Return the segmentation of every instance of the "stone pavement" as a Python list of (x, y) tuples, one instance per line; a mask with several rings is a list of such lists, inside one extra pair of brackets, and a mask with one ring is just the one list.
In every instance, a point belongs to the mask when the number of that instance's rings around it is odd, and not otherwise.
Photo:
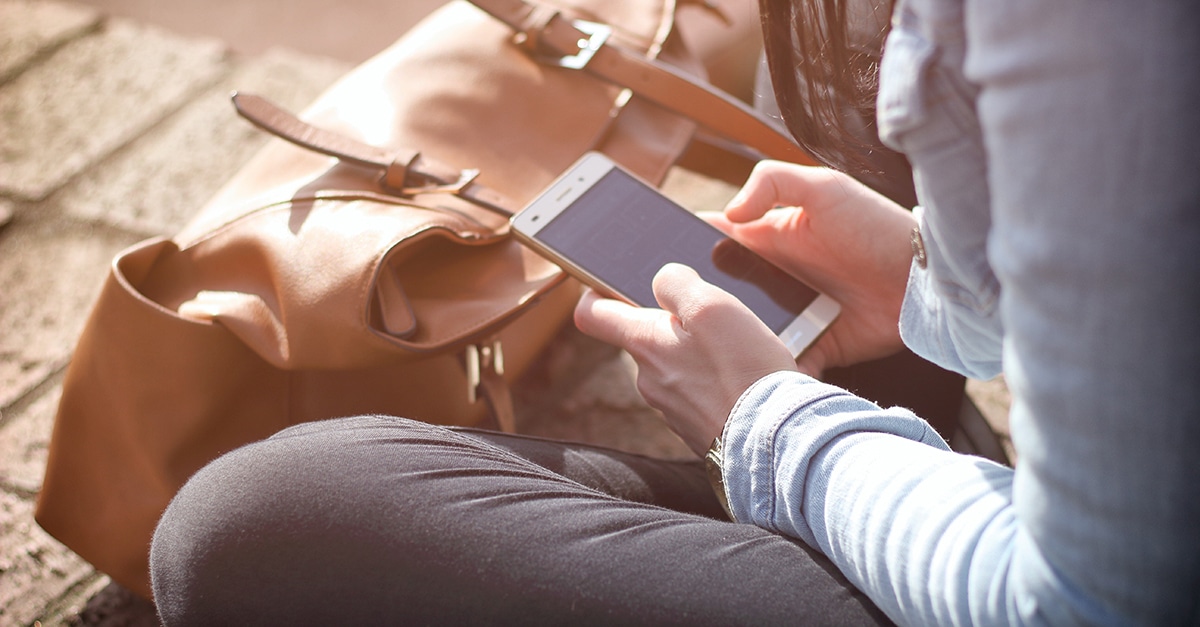
[(0, 595), (0, 625), (154, 623), (150, 606), (110, 587), (108, 579), (40, 530), (32, 520), (33, 499), (38, 491), (63, 369), (111, 258), (122, 249), (150, 235), (173, 233), (264, 141), (262, 135), (234, 117), (227, 95), (234, 88), (256, 90), (291, 108), (302, 107), (348, 68), (341, 64), (277, 50), (252, 59), (232, 57), (221, 42), (184, 38), (68, 4), (4, 0), (0, 2), (0, 211), (12, 216), (0, 234)]
[[(37, 0), (0, 0), (0, 625), (55, 624), (156, 624), (151, 604), (133, 597), (39, 529), (32, 518), (63, 372), (90, 305), (116, 252), (151, 235), (171, 235), (266, 139), (236, 117), (227, 99), (233, 88), (261, 93), (296, 111), (346, 70), (346, 65), (278, 49), (249, 59), (232, 54), (220, 41), (182, 37), (75, 5)], [(663, 429), (634, 389), (628, 357), (566, 330), (538, 369), (528, 392), (518, 391), (524, 431), (552, 437), (571, 437), (661, 456), (687, 456), (686, 447)], [(669, 188), (689, 207), (719, 206), (734, 190), (678, 172)], [(970, 383), (972, 396), (1003, 436), (1007, 404), (1002, 383)], [(551, 418), (571, 414), (570, 423)]]

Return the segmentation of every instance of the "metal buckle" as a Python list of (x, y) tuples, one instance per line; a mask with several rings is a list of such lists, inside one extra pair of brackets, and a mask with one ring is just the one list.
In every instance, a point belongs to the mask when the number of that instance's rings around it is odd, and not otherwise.
[(555, 59), (548, 59), (548, 61), (562, 67), (578, 70), (584, 68), (600, 48), (612, 34), (612, 28), (605, 24), (598, 23), (581, 20), (573, 20), (571, 23), (574, 28), (588, 35), (587, 39), (580, 39), (577, 43), (579, 50), (576, 54)]
[(409, 197), (420, 194), (432, 194), (439, 193), (458, 194), (475, 180), (480, 175), (480, 170), (476, 169), (467, 169), (461, 171), (459, 179), (451, 183), (413, 187), (403, 187), (397, 191), (403, 196)]
[(481, 382), (482, 368), (486, 367), (490, 368), (500, 375), (504, 375), (504, 360), (501, 341), (497, 339), (490, 346), (468, 345), (465, 349), (465, 354), (467, 385), (467, 396), (469, 404), (474, 404), (478, 398), (478, 388)]

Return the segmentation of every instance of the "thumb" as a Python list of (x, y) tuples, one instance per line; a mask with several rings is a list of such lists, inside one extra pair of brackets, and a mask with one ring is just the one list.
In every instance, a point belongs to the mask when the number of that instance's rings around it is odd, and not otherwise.
[(705, 281), (694, 269), (680, 263), (667, 263), (654, 277), (652, 287), (656, 299), (660, 307), (680, 320), (681, 324), (690, 319), (695, 311), (705, 306), (731, 297), (723, 290)]
[(739, 299), (720, 287), (707, 282), (692, 268), (676, 263), (671, 263), (664, 266), (654, 277), (653, 286), (654, 295), (662, 310), (671, 315), (673, 321), (684, 334), (705, 333), (747, 338), (747, 333), (782, 346), (775, 334), (760, 320), (756, 314)]
[(618, 300), (603, 297), (593, 290), (589, 289), (584, 292), (574, 311), (574, 320), (578, 329), (585, 334), (607, 343), (632, 352), (636, 352), (636, 346), (646, 338), (653, 335), (655, 327), (662, 323), (660, 318), (666, 316), (663, 311), (637, 307)]

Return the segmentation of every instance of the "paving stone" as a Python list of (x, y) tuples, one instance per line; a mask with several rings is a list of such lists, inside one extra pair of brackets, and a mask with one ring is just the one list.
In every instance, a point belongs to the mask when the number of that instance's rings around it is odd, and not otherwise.
[(0, 410), (5, 409), (65, 363), (114, 255), (135, 241), (135, 236), (84, 227), (46, 222), (33, 222), (6, 233), (0, 240)]
[(66, 365), (66, 355), (59, 359), (29, 359), (16, 352), (2, 351), (0, 355), (0, 420), (7, 417), (3, 410)]
[(192, 94), (211, 84), (225, 69), (223, 46), (213, 41), (187, 40), (124, 21), (112, 20), (99, 32), (72, 42), (0, 89), (0, 124), (6, 131), (0, 138), (0, 194), (33, 200), (42, 199), (86, 167), (137, 136), (177, 108)]
[(51, 49), (96, 26), (100, 20), (99, 12), (82, 6), (52, 2), (0, 1), (0, 84), (16, 75), (40, 54)]
[(48, 608), (75, 588), (86, 585), (97, 575), (91, 566), (40, 529), (32, 518), (33, 503), (6, 492), (0, 492), (0, 559), (0, 625), (29, 625), (44, 617)]
[(98, 615), (88, 610), (94, 598), (105, 594), (109, 586), (115, 586), (109, 577), (97, 571), (94, 576), (87, 579), (81, 584), (73, 587), (65, 594), (47, 605), (38, 621), (42, 626), (97, 627), (160, 627), (156, 614), (150, 613), (156, 619), (152, 622), (130, 620), (125, 616), (106, 613)]
[(95, 626), (100, 627), (159, 627), (160, 623), (153, 603), (136, 595), (105, 577), (101, 577), (95, 586), (90, 586), (84, 590), (85, 594), (71, 595), (61, 612), (47, 614), (52, 621), (59, 616), (65, 617), (62, 622), (73, 627)]
[(166, 122), (70, 184), (58, 199), (72, 216), (104, 220), (119, 227), (147, 234), (169, 235), (178, 231), (187, 221), (266, 141), (268, 136), (237, 116), (228, 98), (233, 89), (259, 93), (294, 111), (308, 105), (320, 92), (349, 69), (347, 65), (283, 51), (274, 51), (245, 63)]
[(40, 490), (44, 474), (49, 442), (57, 406), (62, 390), (57, 387), (51, 392), (44, 395), (19, 414), (9, 417), (0, 428), (0, 487), (31, 496)]

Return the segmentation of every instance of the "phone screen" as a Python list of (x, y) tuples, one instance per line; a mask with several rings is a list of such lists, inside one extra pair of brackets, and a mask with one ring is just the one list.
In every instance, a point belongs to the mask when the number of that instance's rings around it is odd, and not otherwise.
[(658, 307), (652, 292), (652, 277), (668, 262), (677, 262), (692, 267), (705, 279), (736, 296), (776, 333), (781, 333), (819, 296), (817, 292), (618, 168), (612, 168), (569, 206), (539, 229), (536, 238), (552, 249), (568, 252), (572, 261), (641, 306)]

